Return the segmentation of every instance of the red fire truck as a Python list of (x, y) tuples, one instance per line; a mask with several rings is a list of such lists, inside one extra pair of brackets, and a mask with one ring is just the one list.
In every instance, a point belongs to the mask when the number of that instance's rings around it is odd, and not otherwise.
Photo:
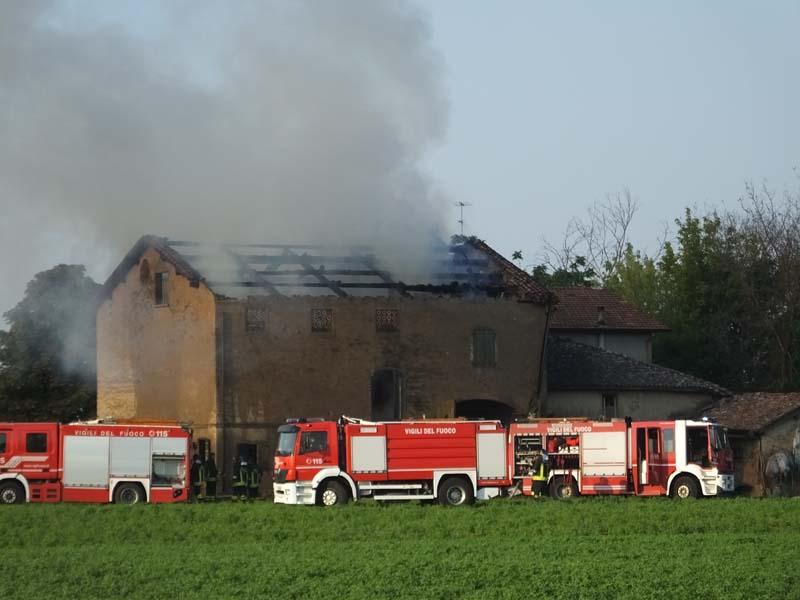
[(173, 502), (187, 500), (191, 437), (190, 429), (177, 424), (153, 424), (97, 421), (64, 425), (53, 423), (0, 423), (0, 503), (45, 502), (71, 501), (104, 503)]
[(546, 488), (553, 497), (562, 498), (578, 495), (668, 495), (679, 498), (710, 496), (734, 490), (732, 455), (724, 429), (714, 423), (687, 420), (634, 422), (620, 419), (604, 421), (543, 419), (503, 425), (498, 421), (431, 420), (391, 422), (371, 422), (344, 417), (338, 421), (294, 419), (279, 427), (275, 463), (274, 498), (276, 503), (332, 505), (370, 496), (377, 500), (435, 500), (452, 506), (514, 493), (533, 494), (534, 465), (543, 460), (547, 463)]

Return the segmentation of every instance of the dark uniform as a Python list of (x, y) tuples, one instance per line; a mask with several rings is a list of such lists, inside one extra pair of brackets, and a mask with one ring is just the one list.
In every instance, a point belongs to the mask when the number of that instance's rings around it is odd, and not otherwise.
[(205, 484), (205, 469), (198, 455), (194, 454), (193, 456), (190, 477), (193, 497), (197, 499), (203, 496)]
[(543, 452), (535, 458), (532, 470), (532, 491), (535, 496), (541, 496), (546, 488), (547, 484), (547, 465), (548, 459), (547, 454)]
[(234, 496), (244, 499), (248, 497), (249, 471), (248, 464), (244, 458), (239, 458), (234, 462), (233, 475), (233, 486)]
[(260, 469), (257, 464), (251, 462), (248, 466), (248, 496), (251, 498), (256, 498), (259, 496), (260, 478), (261, 474)]
[(206, 491), (206, 495), (210, 497), (216, 497), (216, 490), (218, 474), (218, 470), (215, 461), (215, 454), (211, 452), (205, 464)]

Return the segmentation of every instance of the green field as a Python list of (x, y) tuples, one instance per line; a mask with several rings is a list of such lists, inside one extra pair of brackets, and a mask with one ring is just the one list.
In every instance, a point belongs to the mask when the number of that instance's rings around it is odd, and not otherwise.
[(454, 509), (412, 504), (383, 506), (368, 502), (330, 509), (273, 505), (267, 502), (147, 506), (38, 505), (3, 507), (0, 513), (4, 571), (2, 594), (3, 598), (229, 598), (481, 598), (800, 598), (800, 499), (719, 499), (678, 502), (665, 499), (608, 498), (567, 501), (513, 499)]

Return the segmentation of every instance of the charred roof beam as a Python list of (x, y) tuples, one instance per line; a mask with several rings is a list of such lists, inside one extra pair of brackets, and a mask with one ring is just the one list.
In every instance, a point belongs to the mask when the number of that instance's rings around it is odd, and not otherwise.
[(242, 259), (242, 257), (226, 247), (225, 251), (236, 263), (243, 272), (248, 274), (257, 280), (258, 287), (264, 288), (274, 295), (282, 295), (281, 293), (269, 279), (261, 273), (253, 268)]
[(283, 254), (291, 259), (296, 259), (308, 275), (312, 275), (318, 279), (320, 283), (329, 288), (339, 297), (347, 297), (348, 295), (342, 288), (341, 283), (329, 279), (323, 274), (324, 268), (316, 268), (310, 263), (310, 258), (307, 254), (299, 255), (286, 248)]

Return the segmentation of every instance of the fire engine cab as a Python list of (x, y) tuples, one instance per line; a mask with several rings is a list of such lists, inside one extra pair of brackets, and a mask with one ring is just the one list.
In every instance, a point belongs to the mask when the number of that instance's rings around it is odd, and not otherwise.
[(92, 422), (63, 425), (55, 423), (0, 423), (0, 503), (45, 502), (71, 501), (105, 503), (174, 502), (188, 499), (188, 480), (191, 439), (191, 430), (177, 424), (158, 424), (111, 422)]
[(369, 496), (377, 500), (438, 500), (441, 504), (458, 505), (502, 495), (533, 495), (532, 478), (544, 477), (546, 491), (558, 499), (579, 495), (668, 495), (678, 498), (709, 496), (734, 490), (732, 455), (724, 430), (714, 423), (687, 420), (634, 422), (620, 419), (606, 421), (543, 419), (504, 425), (497, 421), (426, 420), (391, 422), (371, 422), (344, 417), (337, 422), (311, 419), (291, 419), (278, 429), (273, 486), (275, 503), (333, 505)]

